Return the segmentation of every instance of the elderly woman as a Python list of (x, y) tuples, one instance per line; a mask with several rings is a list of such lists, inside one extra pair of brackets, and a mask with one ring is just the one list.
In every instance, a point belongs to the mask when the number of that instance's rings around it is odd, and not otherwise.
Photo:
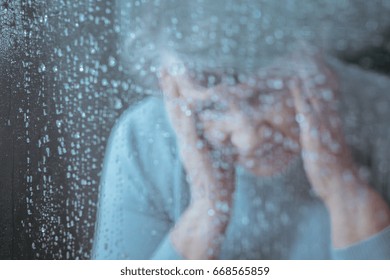
[(390, 22), (386, 15), (390, 8), (385, 2), (345, 1), (318, 0), (299, 5), (296, 1), (144, 1), (131, 2), (129, 14), (133, 29), (126, 42), (133, 53), (129, 55), (137, 90), (158, 94), (124, 113), (113, 130), (108, 146), (102, 177), (93, 256), (100, 259), (209, 259), (213, 258), (228, 259), (390, 259), (390, 211), (388, 206), (390, 157), (387, 140), (390, 135), (388, 121), (390, 100), (386, 93), (390, 85), (389, 78), (342, 62), (336, 57), (348, 51), (356, 51), (378, 44)]

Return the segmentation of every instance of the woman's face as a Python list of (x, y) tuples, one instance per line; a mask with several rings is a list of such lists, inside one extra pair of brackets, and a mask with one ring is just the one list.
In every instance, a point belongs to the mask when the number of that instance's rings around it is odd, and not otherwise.
[(248, 83), (240, 83), (230, 86), (216, 86), (214, 90), (214, 105), (199, 111), (198, 118), (202, 126), (204, 139), (217, 149), (226, 146), (231, 146), (237, 163), (258, 176), (272, 176), (284, 170), (293, 158), (297, 156), (300, 150), (299, 143), (299, 132), (298, 125), (295, 120), (295, 112), (293, 98), (287, 87), (286, 80), (269, 77), (265, 78), (259, 78)]

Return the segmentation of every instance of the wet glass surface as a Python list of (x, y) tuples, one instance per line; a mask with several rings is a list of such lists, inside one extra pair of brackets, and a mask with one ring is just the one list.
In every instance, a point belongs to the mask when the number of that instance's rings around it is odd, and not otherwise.
[[(115, 165), (102, 181), (104, 155), (110, 147), (121, 147), (125, 141), (107, 143), (115, 123), (127, 108), (143, 108), (144, 101), (152, 95), (161, 96), (162, 65), (167, 65), (166, 72), (175, 77), (185, 74), (197, 97), (208, 91), (211, 97), (198, 101), (177, 103), (184, 115), (193, 116), (199, 124), (196, 128), (198, 150), (209, 149), (216, 173), (231, 168), (232, 162), (254, 172), (240, 176), (242, 182), (236, 198), (243, 210), (232, 213), (235, 226), (228, 229), (228, 245), (222, 249), (222, 255), (233, 258), (294, 258), (287, 251), (293, 243), (293, 233), (286, 238), (282, 232), (295, 226), (297, 235), (311, 225), (300, 223), (310, 209), (302, 209), (302, 216), (292, 214), (293, 199), (317, 201), (311, 188), (293, 189), (287, 187), (300, 183), (310, 186), (307, 174), (296, 171), (286, 159), (299, 157), (300, 149), (298, 125), (308, 119), (306, 115), (297, 113), (289, 84), (298, 76), (311, 81), (323, 100), (332, 100), (333, 84), (326, 67), (314, 59), (314, 69), (305, 73), (297, 71), (302, 60), (293, 58), (302, 45), (318, 48), (340, 80), (340, 90), (349, 92), (342, 100), (341, 116), (346, 130), (346, 140), (361, 173), (388, 202), (389, 196), (389, 154), (386, 149), (389, 132), (388, 115), (389, 95), (383, 92), (389, 83), (390, 63), (390, 1), (305, 1), (222, 1), (178, 1), (138, 0), (82, 1), (0, 0), (0, 7), (0, 248), (0, 259), (91, 259), (99, 199), (99, 184), (114, 182), (119, 193), (111, 194), (115, 203), (132, 193), (138, 198), (129, 201), (130, 208), (141, 213), (154, 213), (158, 222), (169, 220), (163, 227), (150, 227), (142, 242), (154, 244), (142, 258), (148, 258), (184, 210), (191, 194), (184, 174), (181, 179), (184, 183), (179, 185), (173, 171), (182, 167), (172, 166), (172, 187), (177, 185), (187, 189), (180, 200), (174, 195), (180, 193), (170, 189), (166, 194), (156, 195), (164, 186), (159, 174), (179, 158), (176, 143), (177, 130), (171, 129), (162, 103), (154, 106), (156, 114), (150, 118), (151, 109), (140, 109), (133, 138), (138, 143), (122, 157), (126, 159), (143, 159), (133, 169), (142, 169), (143, 176), (134, 175), (126, 165)], [(125, 240), (116, 240), (119, 229), (109, 226), (105, 233), (101, 233), (101, 250), (125, 259), (130, 256), (116, 250)], [(338, 144), (331, 131), (321, 131), (320, 138), (332, 152), (338, 153)], [(227, 212), (232, 206), (222, 199), (207, 213)], [(263, 172), (255, 190), (245, 190), (248, 183), (260, 168)], [(126, 225), (128, 209), (118, 208), (115, 216)], [(266, 235), (267, 245), (257, 250), (253, 240)], [(345, 70), (331, 59), (349, 63), (359, 70)], [(286, 183), (282, 177), (288, 172), (295, 172), (292, 181)], [(254, 140), (257, 151), (252, 155), (247, 149)], [(169, 150), (175, 157), (166, 162), (164, 150)], [(283, 170), (271, 178), (270, 166)], [(133, 189), (125, 184), (130, 179), (136, 185)], [(255, 165), (259, 158), (266, 159), (261, 166)], [(350, 175), (347, 171), (342, 177), (347, 181)], [(296, 251), (303, 252), (308, 248), (299, 247)], [(274, 190), (262, 193), (267, 186)], [(252, 209), (260, 210), (254, 216)], [(258, 198), (248, 201), (247, 196)], [(356, 96), (349, 93), (357, 89)], [(248, 235), (240, 234), (247, 229)]]

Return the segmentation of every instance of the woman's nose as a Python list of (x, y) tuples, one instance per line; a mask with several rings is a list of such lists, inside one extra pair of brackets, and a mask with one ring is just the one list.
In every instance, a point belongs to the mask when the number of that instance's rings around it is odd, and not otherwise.
[(260, 139), (258, 139), (257, 130), (256, 128), (252, 126), (247, 124), (248, 125), (244, 125), (232, 133), (231, 139), (232, 143), (239, 151), (239, 152), (247, 155), (251, 153), (257, 145)]

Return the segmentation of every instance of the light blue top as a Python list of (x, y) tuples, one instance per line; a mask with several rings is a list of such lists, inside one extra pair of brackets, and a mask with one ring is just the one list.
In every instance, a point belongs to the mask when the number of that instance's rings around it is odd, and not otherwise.
[[(101, 181), (98, 215), (93, 251), (93, 259), (182, 259), (169, 240), (170, 230), (186, 208), (189, 200), (189, 189), (177, 151), (176, 140), (160, 98), (152, 97), (144, 102), (126, 111), (119, 120), (112, 132), (107, 149)], [(390, 259), (390, 226), (373, 237), (341, 250), (333, 250), (330, 240), (329, 216), (322, 203), (314, 196), (304, 173), (301, 160), (297, 158), (283, 174), (273, 177), (256, 177), (237, 166), (236, 189), (233, 212), (220, 253), (220, 259)], [(346, 136), (357, 161), (368, 176), (371, 183), (388, 201), (390, 193), (390, 155), (389, 142), (390, 136), (389, 121), (390, 95), (389, 90), (390, 82), (387, 77), (367, 72), (331, 59), (330, 63), (341, 79), (341, 112), (343, 116)]]

